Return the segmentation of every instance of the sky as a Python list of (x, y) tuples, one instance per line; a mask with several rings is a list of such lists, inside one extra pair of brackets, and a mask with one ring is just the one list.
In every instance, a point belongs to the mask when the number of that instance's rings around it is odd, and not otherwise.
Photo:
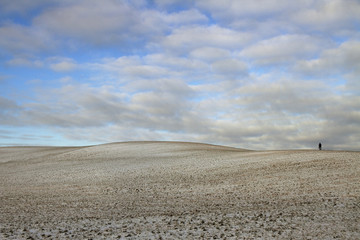
[(0, 146), (34, 145), (75, 146), (127, 141), (186, 141), (225, 145), (256, 150), (279, 149), (315, 149), (320, 141), (325, 149), (360, 150), (360, 1), (356, 0), (197, 0), (132, 0), (16, 0), (12, 1), (0, 0)]

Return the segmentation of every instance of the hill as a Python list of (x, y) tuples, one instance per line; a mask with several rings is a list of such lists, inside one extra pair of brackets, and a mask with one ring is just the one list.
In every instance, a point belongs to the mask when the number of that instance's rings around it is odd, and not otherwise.
[(299, 150), (277, 151), (254, 151), (206, 144), (178, 142), (126, 142), (84, 147), (12, 147), (0, 148), (0, 238), (111, 238), (146, 238), (150, 239), (169, 238), (274, 238), (278, 239), (329, 238), (354, 239), (360, 238), (360, 182), (360, 152)]

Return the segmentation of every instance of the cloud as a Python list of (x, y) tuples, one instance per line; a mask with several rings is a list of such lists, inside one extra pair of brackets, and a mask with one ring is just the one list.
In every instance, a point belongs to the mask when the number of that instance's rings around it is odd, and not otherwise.
[[(238, 90), (239, 97), (238, 100), (238, 104), (245, 107), (250, 113), (254, 109), (265, 112), (277, 114), (281, 112), (291, 114), (310, 114), (315, 115), (323, 110), (322, 108), (328, 100), (329, 88), (322, 81), (311, 81), (291, 80), (281, 79), (273, 82), (262, 82), (262, 80), (254, 82), (243, 87)], [(266, 87), (260, 88), (258, 87), (266, 84)]]
[(169, 70), (165, 67), (149, 63), (144, 62), (144, 59), (136, 56), (130, 57), (132, 56), (125, 56), (127, 57), (122, 57), (114, 59), (104, 59), (102, 63), (95, 63), (91, 65), (106, 72), (112, 72), (116, 74), (116, 78), (121, 78), (121, 81), (125, 81), (125, 82), (136, 79), (141, 79), (145, 78), (147, 79), (164, 77), (165, 76), (170, 75)]
[(328, 76), (334, 74), (343, 74), (347, 72), (353, 72), (360, 73), (360, 41), (348, 41), (343, 43), (338, 47), (324, 50), (321, 54), (319, 58), (310, 60), (299, 61), (295, 67), (299, 71), (303, 73), (308, 75), (323, 76)]
[(194, 2), (193, 0), (156, 0), (153, 2), (155, 2), (157, 6), (163, 9), (176, 9), (181, 8), (179, 9), (186, 8), (191, 8), (189, 7), (193, 6)]
[(20, 113), (21, 113), (22, 107), (20, 106), (15, 102), (7, 98), (0, 96), (0, 124), (3, 125), (17, 125), (22, 121), (17, 118)]
[(220, 60), (213, 63), (212, 67), (215, 73), (224, 75), (232, 77), (242, 77), (247, 75), (248, 73), (248, 69), (246, 64), (245, 63), (235, 59), (223, 59), (225, 60)]
[(49, 4), (50, 5), (49, 1), (43, 0), (35, 0), (31, 1), (23, 0), (19, 0), (15, 2), (13, 1), (1, 1), (0, 4), (0, 12), (5, 15), (18, 14), (24, 15), (33, 10), (37, 8), (42, 7)]
[(221, 88), (222, 82), (213, 83), (212, 93), (201, 85), (194, 88), (181, 79), (162, 79), (156, 80), (144, 79), (130, 82), (119, 89), (113, 86), (94, 88), (87, 85), (77, 85), (66, 83), (59, 89), (43, 89), (35, 102), (18, 105), (14, 102), (3, 99), (1, 109), (8, 109), (6, 114), (8, 121), (2, 123), (11, 126), (16, 123), (15, 118), (21, 119), (23, 126), (40, 126), (55, 129), (71, 140), (85, 138), (102, 142), (123, 140), (150, 139), (168, 140), (177, 139), (215, 143), (262, 149), (271, 148), (281, 149), (290, 145), (298, 148), (309, 147), (321, 140), (330, 148), (344, 147), (343, 141), (350, 137), (354, 144), (348, 143), (347, 148), (355, 148), (355, 143), (360, 140), (356, 133), (360, 114), (357, 109), (360, 109), (358, 97), (333, 93), (330, 87), (319, 81), (276, 80), (272, 83), (259, 79), (253, 79), (253, 82), (234, 86), (232, 90)]
[(229, 50), (220, 48), (208, 47), (199, 47), (190, 52), (190, 56), (193, 58), (196, 58), (207, 61), (212, 61), (221, 59), (228, 58), (231, 56), (231, 52)]
[(246, 58), (252, 59), (257, 64), (263, 65), (284, 64), (288, 64), (292, 62), (313, 57), (322, 50), (326, 46), (332, 44), (325, 40), (314, 37), (306, 35), (300, 35), (288, 34), (274, 37), (269, 39), (263, 40), (243, 50), (240, 55)]
[(3, 95), (0, 99), (0, 122), (2, 129), (10, 128), (49, 129), (43, 134), (26, 133), (27, 135), (46, 136), (55, 132), (54, 141), (60, 137), (62, 141), (94, 143), (129, 140), (177, 140), (206, 142), (258, 149), (307, 148), (313, 147), (320, 141), (328, 148), (356, 149), (359, 144), (359, 97), (360, 50), (358, 28), (358, 1), (320, 0), (304, 0), (296, 1), (274, 0), (181, 1), (173, 0), (137, 1), (91, 0), (45, 2), (38, 0), (19, 6), (1, 2), (0, 51), (4, 64), (2, 78), (10, 75), (13, 81), (0, 80)]
[(184, 81), (179, 79), (171, 79), (163, 78), (165, 79), (161, 79), (151, 80), (145, 79), (136, 81), (132, 81), (127, 84), (124, 88), (125, 88), (126, 92), (138, 93), (139, 92), (151, 92), (157, 94), (169, 93), (173, 96), (179, 97), (177, 96), (191, 97), (193, 91), (189, 85)]
[(139, 66), (131, 66), (125, 67), (121, 70), (128, 76), (134, 76), (142, 78), (157, 78), (166, 75), (167, 71), (167, 70), (161, 67), (155, 66), (141, 65)]
[(310, 30), (314, 30), (327, 31), (334, 32), (334, 30), (345, 29), (355, 29), (360, 22), (360, 18), (359, 14), (360, 9), (360, 5), (359, 1), (353, 0), (344, 1), (340, 0), (333, 0), (329, 1), (313, 1), (311, 8), (307, 8), (303, 9), (295, 14), (293, 14), (292, 19), (296, 22), (305, 26)]
[[(70, 129), (87, 128), (107, 128), (107, 126), (114, 126), (128, 128), (132, 129), (139, 134), (150, 131), (157, 132), (168, 132), (168, 134), (179, 132), (187, 131), (187, 129), (195, 130), (195, 128), (202, 129), (203, 122), (197, 122), (196, 117), (199, 114), (191, 110), (191, 100), (194, 95), (193, 91), (187, 84), (180, 80), (170, 79), (161, 79), (157, 80), (145, 80), (135, 83), (136, 85), (129, 83), (128, 89), (124, 92), (117, 92), (116, 89), (104, 87), (100, 88), (93, 88), (83, 85), (77, 85), (65, 84), (61, 89), (43, 89), (37, 100), (31, 103), (23, 104), (21, 111), (16, 113), (24, 126), (38, 126), (58, 129), (62, 132), (67, 132), (66, 135), (71, 136)], [(119, 136), (126, 137), (125, 132), (130, 132), (124, 130), (124, 132), (119, 132)], [(131, 89), (135, 89), (137, 91), (131, 94)], [(112, 134), (106, 131), (108, 134), (107, 139)], [(13, 125), (10, 121), (5, 124)]]
[(168, 69), (171, 69), (171, 72), (176, 75), (178, 74), (181, 75), (192, 75), (196, 76), (196, 75), (201, 74), (205, 71), (208, 71), (209, 66), (208, 65), (208, 64), (198, 59), (194, 59), (185, 57), (174, 56), (170, 54), (164, 54), (158, 53), (160, 54), (151, 54), (144, 56), (144, 62), (149, 65), (153, 64), (151, 65), (161, 66)]
[(98, 69), (106, 74), (110, 73), (114, 74), (113, 78), (123, 83), (136, 80), (149, 79), (173, 78), (174, 79), (181, 78), (189, 82), (201, 75), (203, 78), (209, 71), (210, 65), (200, 60), (159, 53), (157, 54), (151, 54), (140, 57), (138, 56), (128, 56), (116, 58), (112, 58), (104, 59), (100, 62), (90, 64), (90, 68), (94, 68)]
[(56, 46), (56, 41), (54, 41), (50, 35), (44, 31), (40, 29), (31, 28), (27, 27), (17, 24), (12, 23), (8, 23), (0, 26), (0, 51), (16, 55), (22, 55), (26, 53), (30, 53), (31, 54), (49, 50)]
[(10, 110), (19, 109), (19, 106), (14, 102), (10, 100), (0, 96), (0, 107), (1, 107), (0, 109), (2, 113), (3, 113)]
[(44, 12), (34, 19), (34, 26), (44, 29), (63, 38), (72, 38), (85, 43), (90, 43), (94, 45), (98, 45), (122, 43), (129, 41), (141, 41), (139, 34), (146, 35), (156, 34), (159, 31), (153, 26), (148, 12), (139, 12), (131, 6), (121, 1), (115, 1), (107, 0), (102, 2), (94, 1), (83, 1), (71, 2), (71, 4), (65, 4)]
[(7, 64), (11, 66), (21, 66), (32, 67), (39, 68), (44, 66), (44, 63), (42, 61), (38, 60), (34, 60), (22, 57), (16, 57), (12, 59), (8, 61), (7, 60)]
[(249, 33), (236, 31), (226, 28), (219, 27), (214, 25), (215, 26), (201, 27), (199, 26), (183, 27), (176, 29), (169, 35), (165, 37), (164, 41), (162, 43), (164, 48), (172, 51), (184, 54), (190, 53), (192, 51), (201, 47), (208, 47), (229, 49), (233, 49), (234, 52), (236, 49), (240, 49), (251, 41), (253, 36)]
[(184, 11), (167, 14), (162, 13), (162, 20), (171, 25), (182, 25), (187, 24), (202, 23), (206, 23), (208, 20), (208, 18), (198, 10), (196, 9), (191, 9), (187, 10), (184, 10)]
[[(90, 88), (84, 85), (74, 85), (66, 84), (61, 89), (45, 90), (38, 101), (23, 105), (26, 109), (21, 112), (21, 119), (28, 124), (43, 125), (57, 127), (82, 127), (105, 126), (109, 124), (122, 124), (140, 127), (159, 128), (163, 130), (175, 129), (176, 122), (171, 117), (181, 118), (182, 112), (191, 97), (192, 91), (184, 82), (176, 80), (163, 79), (140, 83), (143, 91), (131, 94), (126, 92), (122, 92), (118, 93), (104, 87), (99, 89), (95, 88)], [(139, 90), (137, 86), (131, 85), (128, 88), (135, 88)]]
[(234, 0), (226, 0), (221, 2), (214, 0), (202, 0), (198, 2), (198, 6), (207, 10), (211, 12), (212, 16), (218, 19), (223, 20), (230, 20), (238, 18), (249, 17), (262, 17), (266, 16), (268, 17), (276, 15), (277, 13), (281, 13), (290, 8), (293, 8), (294, 3), (284, 0), (261, 0), (257, 1), (245, 0), (240, 1)]
[(244, 0), (240, 1), (234, 0), (226, 0), (221, 2), (214, 0), (203, 0), (196, 2), (196, 6), (204, 11), (209, 13), (216, 22), (223, 27), (227, 27), (241, 31), (247, 31), (256, 34), (260, 39), (264, 37), (269, 38), (285, 33), (294, 34), (301, 34), (323, 36), (327, 38), (330, 36), (346, 37), (358, 35), (358, 26), (360, 22), (359, 13), (360, 3), (356, 0), (343, 1), (341, 0), (300, 0), (296, 1), (276, 0), (262, 0), (258, 1)]
[(324, 141), (329, 148), (342, 148), (353, 149), (357, 148), (346, 139), (351, 138), (356, 142), (360, 140), (358, 134), (350, 133), (351, 125), (357, 133), (359, 116), (358, 97), (333, 93), (330, 87), (319, 81), (308, 81), (282, 80), (271, 83), (266, 82), (266, 87), (257, 80), (253, 83), (243, 86), (237, 87), (233, 97), (221, 95), (217, 103), (205, 98), (209, 106), (207, 111), (209, 115), (213, 113), (216, 117), (211, 123), (210, 132), (205, 136), (209, 139), (213, 137), (229, 144), (236, 142), (242, 146), (248, 146), (249, 142), (253, 146), (268, 148), (285, 148), (289, 145), (296, 147), (310, 147), (318, 141)]
[[(178, 12), (168, 13), (144, 8), (133, 2), (107, 0), (100, 2), (92, 0), (86, 1), (68, 2), (46, 11), (34, 18), (33, 23), (35, 27), (43, 29), (53, 34), (59, 38), (70, 39), (80, 42), (102, 47), (110, 45), (125, 49), (130, 47), (139, 46), (148, 40), (153, 41), (159, 41), (165, 32), (171, 30), (172, 26), (199, 23), (207, 21), (207, 17), (196, 9), (190, 9)], [(75, 41), (75, 46), (80, 47), (80, 45)]]
[(54, 62), (55, 60), (55, 63), (51, 63), (49, 66), (53, 71), (60, 72), (67, 72), (75, 70), (78, 66), (76, 62), (72, 59), (66, 58), (54, 58), (54, 57), (50, 59), (50, 62)]
[[(96, 91), (83, 85), (72, 85), (68, 84), (59, 89), (45, 90), (42, 91), (42, 95), (34, 102), (25, 104), (26, 110), (22, 112), (21, 118), (28, 124), (32, 125), (56, 127), (63, 127), (67, 128), (72, 127), (87, 127), (98, 126), (110, 123), (115, 120), (122, 109), (121, 102), (121, 97), (114, 94), (110, 94), (105, 89)], [(75, 94), (80, 92), (82, 94)]]

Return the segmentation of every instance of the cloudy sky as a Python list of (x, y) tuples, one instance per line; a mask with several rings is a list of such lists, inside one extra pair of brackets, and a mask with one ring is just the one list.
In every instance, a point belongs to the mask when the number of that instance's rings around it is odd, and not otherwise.
[(31, 0), (0, 1), (0, 145), (87, 145), (118, 141), (155, 140), (193, 141), (255, 149), (315, 148), (320, 140), (325, 149), (343, 149), (360, 150), (360, 1), (356, 0), (197, 0), (132, 0)]

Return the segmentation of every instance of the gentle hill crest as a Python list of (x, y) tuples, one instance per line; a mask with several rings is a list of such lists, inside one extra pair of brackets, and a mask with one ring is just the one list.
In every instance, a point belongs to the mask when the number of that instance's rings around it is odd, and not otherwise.
[(183, 157), (188, 156), (197, 152), (219, 153), (220, 152), (244, 152), (249, 150), (231, 147), (201, 143), (191, 142), (161, 141), (131, 141), (127, 142), (116, 142), (97, 145), (77, 147), (53, 147), (39, 146), (5, 147), (0, 148), (0, 163), (5, 162), (36, 159), (43, 158), (62, 160), (93, 160), (101, 158), (107, 160), (112, 159), (148, 157), (152, 158), (157, 156), (178, 157)]

